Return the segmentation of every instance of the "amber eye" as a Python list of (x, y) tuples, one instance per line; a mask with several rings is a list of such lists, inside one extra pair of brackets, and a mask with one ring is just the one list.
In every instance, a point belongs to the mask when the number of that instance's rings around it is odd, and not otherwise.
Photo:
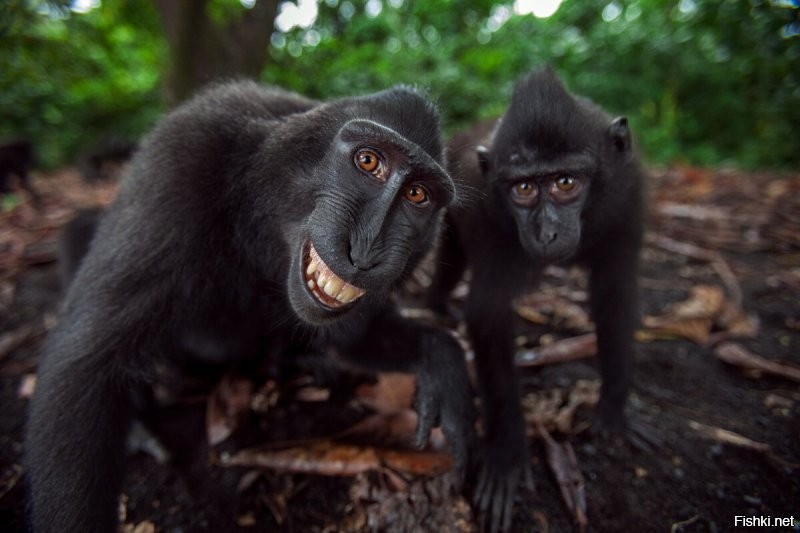
[(575, 188), (577, 184), (575, 178), (571, 176), (563, 176), (556, 179), (555, 182), (557, 189), (563, 192), (567, 192), (571, 191)]
[(528, 182), (520, 182), (515, 184), (513, 190), (515, 196), (519, 198), (528, 198), (534, 195), (536, 191), (535, 186)]
[(527, 197), (531, 196), (534, 192), (534, 187), (530, 183), (526, 182), (520, 182), (514, 186), (514, 190), (517, 196), (523, 197)]
[(404, 197), (410, 202), (417, 205), (422, 205), (426, 203), (429, 199), (429, 195), (426, 189), (420, 185), (414, 184), (407, 187), (404, 192)]
[(363, 171), (374, 174), (378, 172), (380, 168), (380, 160), (377, 154), (370, 150), (359, 150), (355, 156), (355, 163)]

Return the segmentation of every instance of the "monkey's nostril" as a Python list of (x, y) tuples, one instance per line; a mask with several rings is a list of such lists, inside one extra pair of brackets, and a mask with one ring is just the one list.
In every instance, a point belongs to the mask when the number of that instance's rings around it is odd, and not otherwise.
[(557, 233), (553, 233), (550, 237), (548, 244), (552, 244), (557, 238)]

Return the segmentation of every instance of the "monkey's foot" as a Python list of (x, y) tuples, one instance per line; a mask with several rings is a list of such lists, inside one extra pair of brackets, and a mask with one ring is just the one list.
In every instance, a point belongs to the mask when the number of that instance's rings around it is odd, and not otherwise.
[(602, 416), (602, 411), (598, 411), (592, 423), (592, 434), (598, 436), (604, 440), (617, 442), (624, 441), (631, 445), (640, 452), (651, 453), (663, 447), (663, 440), (652, 425), (637, 416), (627, 416), (619, 414), (615, 416)]
[(524, 480), (525, 488), (531, 492), (535, 489), (526, 449), (519, 460), (508, 460), (513, 454), (507, 449), (495, 447), (488, 449), (479, 472), (472, 499), (473, 506), (477, 513), (481, 531), (492, 533), (506, 532), (510, 530), (512, 519), (514, 502), (520, 482)]

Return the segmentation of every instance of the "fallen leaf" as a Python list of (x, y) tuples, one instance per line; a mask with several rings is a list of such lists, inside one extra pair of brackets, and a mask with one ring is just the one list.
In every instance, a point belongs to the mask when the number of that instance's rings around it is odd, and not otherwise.
[(238, 426), (242, 416), (249, 410), (253, 396), (253, 383), (248, 379), (230, 374), (226, 374), (208, 397), (206, 413), (206, 426), (208, 443), (213, 446), (227, 439)]
[(728, 342), (721, 344), (715, 348), (714, 355), (721, 360), (727, 363), (738, 367), (746, 371), (755, 371), (772, 375), (800, 382), (800, 368), (787, 362), (766, 359), (749, 351), (740, 345), (735, 343)]
[(698, 285), (691, 288), (688, 299), (672, 304), (661, 316), (645, 316), (642, 322), (645, 329), (637, 331), (636, 338), (641, 341), (647, 341), (659, 339), (685, 338), (701, 345), (707, 345), (731, 337), (754, 336), (758, 330), (758, 320), (744, 313), (740, 306), (727, 299), (722, 288), (710, 285)]
[(380, 373), (375, 384), (361, 384), (356, 391), (356, 396), (362, 404), (378, 412), (389, 412), (408, 409), (412, 406), (415, 392), (415, 378), (412, 374), (396, 373)]
[(717, 427), (709, 426), (689, 419), (689, 426), (700, 434), (719, 442), (766, 453), (771, 451), (770, 445), (762, 442), (754, 441), (740, 434), (724, 429)]
[(550, 344), (532, 349), (518, 351), (515, 355), (515, 362), (517, 366), (525, 367), (540, 366), (592, 357), (597, 353), (596, 335), (592, 333), (555, 341)]
[(396, 446), (409, 447), (413, 441), (417, 423), (417, 413), (409, 408), (404, 410), (385, 413), (376, 413), (363, 419), (336, 436), (337, 440), (389, 447)]
[(574, 451), (569, 442), (556, 442), (543, 426), (538, 426), (537, 432), (545, 442), (547, 462), (558, 483), (562, 498), (569, 511), (573, 514), (580, 531), (584, 531), (588, 525), (586, 496), (585, 491), (585, 482), (578, 466)]
[(561, 295), (537, 291), (515, 301), (514, 307), (518, 315), (532, 323), (543, 324), (551, 324), (555, 326), (578, 331), (592, 331), (593, 326), (588, 314), (584, 308)]
[(385, 467), (406, 473), (436, 475), (449, 470), (452, 466), (452, 462), (448, 454), (433, 451), (397, 450), (342, 443), (328, 439), (311, 442), (306, 445), (280, 449), (272, 447), (261, 447), (242, 450), (230, 456), (221, 457), (219, 461), (223, 466), (236, 466), (259, 467), (287, 473), (298, 473), (331, 476), (352, 476), (369, 471), (378, 471)]
[(37, 379), (36, 374), (29, 373), (24, 375), (22, 379), (18, 388), (18, 397), (21, 399), (31, 399), (35, 390), (36, 384)]

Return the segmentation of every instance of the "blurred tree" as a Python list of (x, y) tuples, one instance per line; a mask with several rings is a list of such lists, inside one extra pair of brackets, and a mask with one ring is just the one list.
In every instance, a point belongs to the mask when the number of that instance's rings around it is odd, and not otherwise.
[(278, 0), (258, 0), (248, 8), (237, 0), (155, 0), (170, 50), (170, 72), (166, 79), (166, 96), (169, 104), (173, 105), (183, 100), (204, 84), (215, 79), (237, 77), (257, 78), (263, 70), (267, 60), (269, 44), (278, 4)]
[[(146, 130), (163, 110), (163, 96), (176, 103), (201, 84), (216, 77), (253, 76), (320, 99), (379, 90), (398, 83), (422, 86), (439, 101), (449, 131), (505, 110), (514, 81), (534, 67), (550, 62), (574, 91), (586, 95), (612, 111), (629, 116), (648, 159), (658, 163), (733, 164), (741, 166), (800, 167), (795, 130), (800, 118), (800, 9), (796, 0), (564, 0), (551, 16), (540, 18), (530, 13), (535, 0), (258, 0), (94, 0), (94, 9), (76, 9), (77, 4), (92, 5), (91, 0), (0, 0), (0, 137), (26, 135), (37, 141), (45, 165), (68, 161), (82, 145), (111, 131), (135, 136)], [(290, 15), (310, 11), (300, 23)]]

